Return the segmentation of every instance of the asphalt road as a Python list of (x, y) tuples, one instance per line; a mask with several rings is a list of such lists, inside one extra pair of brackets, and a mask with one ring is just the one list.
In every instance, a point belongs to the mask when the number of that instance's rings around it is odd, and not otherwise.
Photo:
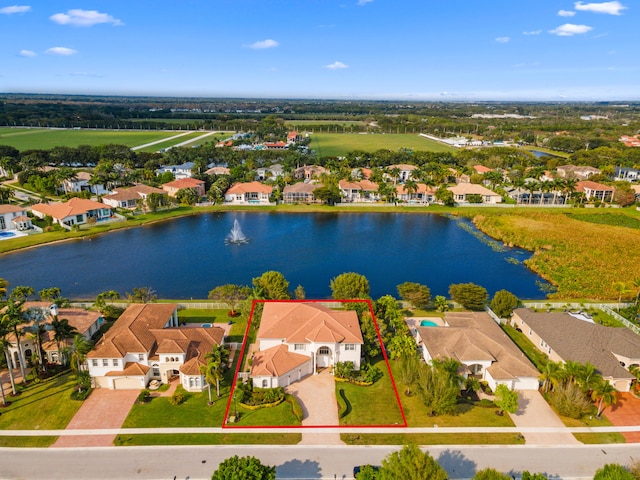
[[(46, 449), (0, 448), (0, 479), (83, 479), (144, 479), (193, 480), (210, 479), (219, 462), (233, 455), (254, 455), (264, 463), (277, 466), (277, 479), (304, 479), (315, 480), (352, 479), (353, 466), (366, 463), (379, 464), (386, 455), (400, 447), (298, 446), (180, 446), (176, 447), (104, 447), (77, 449)], [(428, 449), (453, 479), (469, 479), (478, 470), (489, 467), (518, 476), (524, 470), (543, 472), (553, 479), (591, 479), (596, 470), (607, 463), (619, 463), (625, 465), (640, 459), (638, 445), (600, 445), (532, 447), (522, 446), (453, 446), (433, 447)]]

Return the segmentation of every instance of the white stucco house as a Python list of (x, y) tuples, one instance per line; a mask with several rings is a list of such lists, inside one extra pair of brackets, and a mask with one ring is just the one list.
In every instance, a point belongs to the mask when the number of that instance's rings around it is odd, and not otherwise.
[(104, 195), (109, 193), (109, 191), (104, 184), (91, 184), (92, 174), (88, 172), (79, 171), (73, 178), (62, 181), (62, 188), (65, 193), (79, 193), (87, 191), (94, 195)]
[(187, 391), (201, 391), (207, 386), (204, 377), (200, 370), (200, 366), (206, 365), (205, 355), (210, 352), (214, 345), (223, 345), (224, 329), (217, 327), (206, 327), (178, 326), (177, 304), (131, 304), (87, 356), (89, 372), (96, 386), (111, 389), (145, 389), (151, 380), (167, 383), (176, 377)]
[(242, 182), (232, 185), (225, 194), (224, 204), (241, 205), (273, 205), (270, 201), (270, 196), (273, 190), (271, 186), (263, 184), (257, 181), (250, 182)]
[(111, 207), (103, 203), (77, 197), (75, 197), (64, 203), (36, 204), (31, 206), (32, 213), (39, 218), (43, 218), (48, 215), (52, 217), (53, 221), (68, 229), (75, 225), (80, 225), (94, 222), (98, 222), (110, 219), (121, 218), (113, 214)]
[(0, 236), (15, 236), (17, 232), (24, 232), (34, 229), (31, 220), (27, 215), (27, 212), (25, 208), (20, 206), (7, 204), (2, 204), (0, 207)]
[(363, 341), (356, 312), (347, 310), (333, 310), (313, 302), (275, 302), (265, 302), (256, 340), (257, 351), (253, 354), (250, 376), (255, 387), (264, 388), (284, 387), (313, 373), (319, 368), (331, 367), (338, 362), (352, 361), (356, 370), (360, 369), (361, 356)]
[(479, 184), (465, 183), (457, 183), (459, 184), (446, 188), (453, 193), (455, 203), (465, 203), (469, 202), (468, 195), (478, 195), (481, 197), (482, 203), (493, 204), (502, 203), (502, 196), (494, 192)]

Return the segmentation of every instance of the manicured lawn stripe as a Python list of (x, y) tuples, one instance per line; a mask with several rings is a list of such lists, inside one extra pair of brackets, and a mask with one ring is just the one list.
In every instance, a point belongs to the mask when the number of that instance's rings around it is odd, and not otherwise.
[(301, 442), (301, 434), (297, 433), (270, 434), (250, 433), (240, 433), (238, 434), (154, 434), (122, 435), (118, 436), (114, 442), (115, 446), (170, 445), (224, 445), (229, 444), (292, 445)]
[(524, 437), (516, 433), (485, 433), (461, 434), (457, 433), (435, 434), (391, 434), (341, 434), (341, 439), (349, 445), (402, 445), (408, 443), (414, 443), (420, 445), (498, 445), (525, 444)]
[(51, 446), (59, 438), (55, 436), (39, 436), (29, 437), (21, 436), (17, 437), (9, 436), (0, 436), (0, 447), (29, 448), (46, 448)]
[(411, 150), (419, 151), (450, 152), (455, 151), (452, 147), (421, 137), (417, 134), (386, 134), (326, 133), (311, 133), (311, 139), (310, 148), (316, 151), (319, 157), (336, 156), (344, 156), (351, 151), (358, 150), (372, 152), (382, 149), (394, 151), (405, 148)]

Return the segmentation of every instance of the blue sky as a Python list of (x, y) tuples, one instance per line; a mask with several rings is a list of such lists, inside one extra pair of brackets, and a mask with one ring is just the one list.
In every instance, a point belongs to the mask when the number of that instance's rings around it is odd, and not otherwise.
[(640, 100), (640, 4), (635, 0), (603, 2), (554, 0), (269, 0), (122, 0), (72, 1), (45, 0), (16, 3), (0, 0), (0, 92), (9, 92), (236, 97), (325, 98), (439, 100)]

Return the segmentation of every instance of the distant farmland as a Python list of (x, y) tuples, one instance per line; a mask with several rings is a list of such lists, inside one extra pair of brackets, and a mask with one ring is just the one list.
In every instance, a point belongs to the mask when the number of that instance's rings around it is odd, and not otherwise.
[[(67, 129), (13, 128), (0, 128), (0, 145), (10, 145), (21, 151), (31, 149), (49, 149), (56, 146), (76, 147), (80, 145), (89, 145), (94, 146), (108, 144), (119, 144), (133, 147), (177, 135), (179, 131), (112, 130)], [(182, 141), (177, 139), (175, 143)]]
[(416, 134), (345, 134), (323, 133), (315, 133), (310, 135), (311, 141), (310, 148), (315, 150), (320, 157), (335, 156), (344, 156), (349, 152), (355, 150), (360, 150), (372, 152), (381, 149), (396, 151), (403, 148), (416, 151), (451, 152), (455, 149), (446, 145), (421, 137)]

